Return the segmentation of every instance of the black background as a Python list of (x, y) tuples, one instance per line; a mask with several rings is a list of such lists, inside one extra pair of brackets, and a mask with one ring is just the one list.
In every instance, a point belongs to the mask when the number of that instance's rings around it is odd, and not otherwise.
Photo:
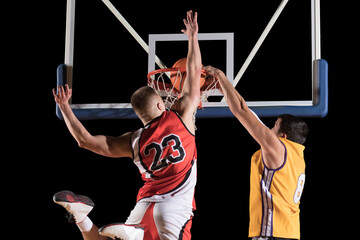
[[(24, 236), (39, 239), (81, 239), (80, 234), (75, 226), (68, 225), (64, 217), (65, 211), (51, 200), (55, 192), (65, 189), (90, 196), (97, 205), (89, 217), (100, 227), (108, 223), (124, 221), (135, 204), (135, 197), (142, 184), (137, 168), (130, 159), (108, 159), (79, 148), (62, 121), (55, 116), (55, 106), (51, 91), (56, 83), (56, 67), (64, 61), (65, 1), (40, 1), (35, 3), (22, 3), (9, 9), (10, 16), (5, 24), (6, 38), (3, 46), (7, 59), (3, 75), (4, 82), (3, 95), (10, 94), (3, 109), (5, 135), (3, 179), (4, 191), (3, 199), (14, 204), (8, 208), (4, 205), (7, 215), (11, 217), (11, 225), (17, 229), (24, 226), (28, 230), (24, 233), (19, 230), (10, 232), (16, 239)], [(311, 129), (305, 145), (306, 173), (306, 184), (301, 200), (301, 229), (302, 239), (320, 239), (331, 236), (356, 235), (357, 229), (351, 224), (358, 213), (356, 197), (357, 150), (354, 146), (358, 140), (351, 137), (358, 134), (355, 94), (350, 91), (356, 87), (356, 55), (354, 35), (358, 28), (358, 19), (349, 12), (353, 7), (333, 1), (322, 1), (322, 58), (329, 62), (329, 113), (324, 119), (311, 118), (305, 119)], [(198, 181), (196, 189), (196, 198), (198, 209), (195, 213), (192, 230), (193, 239), (201, 239), (206, 235), (210, 239), (246, 239), (248, 230), (248, 212), (250, 157), (259, 147), (235, 118), (220, 119), (197, 119)], [(171, 16), (157, 32), (150, 21), (138, 21), (134, 17), (132, 26), (144, 35), (151, 28), (152, 33), (164, 33), (166, 28), (171, 33), (180, 32), (185, 11), (191, 8), (199, 12), (200, 32), (233, 32), (225, 13), (229, 8), (225, 1), (214, 3), (166, 3), (167, 9), (172, 9)], [(118, 135), (141, 127), (140, 120), (98, 120), (82, 122), (92, 134)], [(271, 7), (262, 23), (246, 19), (248, 28), (242, 31), (254, 32), (254, 38), (244, 40), (241, 44), (250, 47), (245, 50), (238, 50), (240, 55), (246, 56), (273, 12)], [(155, 5), (161, 12), (164, 8), (164, 2), (148, 3), (136, 9), (139, 15), (151, 18), (163, 18), (156, 12), (146, 10)], [(146, 53), (134, 43), (134, 56), (138, 66), (147, 64)], [(268, 60), (261, 58), (270, 54), (264, 50), (247, 71), (254, 71), (255, 66), (267, 67)], [(248, 98), (256, 98), (256, 94), (248, 94), (252, 87), (245, 83), (241, 93)], [(131, 18), (134, 6), (124, 7), (123, 14)], [(137, 70), (145, 77), (147, 68), (129, 69), (130, 75)], [(235, 70), (241, 65), (245, 57), (236, 57)], [(276, 68), (260, 71), (266, 79), (270, 70), (276, 72)], [(272, 126), (275, 118), (263, 119), (268, 126)], [(108, 89), (104, 89), (103, 97), (115, 95)], [(94, 66), (103, 62), (95, 57)], [(308, 52), (310, 45), (306, 41), (304, 48)], [(288, 46), (294, 49), (303, 45), (296, 42), (297, 46)], [(242, 38), (235, 34), (235, 45), (237, 40)], [(200, 20), (204, 11), (207, 17)], [(239, 12), (239, 19), (246, 9)], [(127, 60), (122, 63), (128, 69)], [(260, 89), (260, 93), (267, 93)]]

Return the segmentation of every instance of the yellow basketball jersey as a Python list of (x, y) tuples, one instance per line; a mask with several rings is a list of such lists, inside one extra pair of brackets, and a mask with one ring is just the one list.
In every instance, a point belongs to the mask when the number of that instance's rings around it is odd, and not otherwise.
[(300, 208), (299, 210), (300, 199), (305, 181), (305, 163), (303, 155), (304, 146), (283, 138), (279, 138), (285, 147), (285, 159), (283, 165), (277, 169), (270, 169), (265, 166), (261, 154), (261, 150), (257, 151), (251, 158), (250, 193), (250, 214), (249, 237), (254, 237), (258, 236), (300, 239), (300, 223), (299, 218)]

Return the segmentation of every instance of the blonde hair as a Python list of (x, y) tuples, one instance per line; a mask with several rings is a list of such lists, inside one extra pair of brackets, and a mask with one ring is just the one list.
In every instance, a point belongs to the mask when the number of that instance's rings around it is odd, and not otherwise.
[(152, 106), (153, 104), (153, 100), (158, 97), (160, 97), (155, 91), (154, 89), (148, 86), (145, 86), (140, 88), (134, 92), (131, 98), (131, 104), (133, 108), (140, 118), (144, 118), (148, 117), (152, 113), (154, 106)]

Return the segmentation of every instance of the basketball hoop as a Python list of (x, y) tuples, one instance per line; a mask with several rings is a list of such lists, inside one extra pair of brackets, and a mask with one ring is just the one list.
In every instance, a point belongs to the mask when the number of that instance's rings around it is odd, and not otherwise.
[[(152, 71), (147, 75), (148, 81), (147, 79), (148, 86), (152, 87), (163, 99), (166, 107), (168, 111), (175, 102), (175, 101), (179, 99), (182, 93), (182, 87), (184, 83), (186, 76), (186, 68), (165, 68)], [(201, 81), (200, 94), (201, 92), (200, 103), (198, 109), (202, 109), (202, 103), (207, 102), (208, 97), (218, 88), (218, 80), (211, 76), (206, 74), (203, 69), (200, 80)]]

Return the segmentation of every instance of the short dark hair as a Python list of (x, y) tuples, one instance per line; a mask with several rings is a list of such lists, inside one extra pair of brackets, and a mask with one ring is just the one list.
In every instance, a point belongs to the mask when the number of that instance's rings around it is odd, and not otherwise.
[(309, 130), (307, 124), (301, 119), (292, 115), (288, 114), (284, 114), (277, 117), (281, 119), (280, 125), (279, 132), (287, 135), (287, 139), (295, 142), (301, 144), (303, 144), (305, 141)]

